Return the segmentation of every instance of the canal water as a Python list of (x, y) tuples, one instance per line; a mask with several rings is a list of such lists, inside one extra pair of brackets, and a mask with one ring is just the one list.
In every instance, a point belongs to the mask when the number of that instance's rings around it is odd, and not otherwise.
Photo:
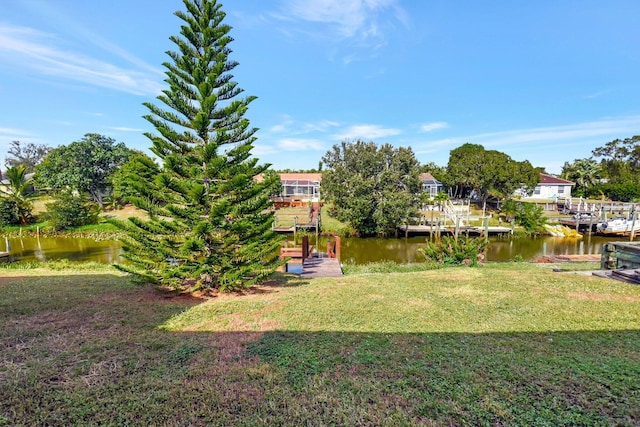
[[(120, 262), (121, 243), (117, 241), (96, 241), (91, 239), (64, 237), (25, 237), (9, 239), (11, 250), (11, 259), (15, 261), (42, 261), (66, 259), (73, 261), (93, 261), (108, 264)], [(543, 255), (600, 254), (603, 243), (624, 240), (607, 238), (599, 236), (586, 236), (582, 239), (561, 238), (549, 236), (543, 236), (536, 238), (491, 238), (486, 255), (486, 261), (503, 262), (510, 261), (517, 257), (527, 261), (533, 260)], [(400, 263), (423, 262), (419, 249), (426, 245), (428, 237), (412, 237), (408, 238), (342, 238), (341, 260), (343, 263), (364, 264), (372, 262), (389, 261)], [(326, 251), (327, 238), (321, 237), (316, 244), (315, 236), (310, 236), (310, 244), (320, 251)], [(5, 249), (0, 239), (0, 251)]]
[[(121, 244), (117, 241), (106, 240), (100, 241), (84, 238), (60, 237), (21, 237), (21, 238), (9, 238), (10, 252), (10, 259), (13, 261), (48, 261), (65, 259), (76, 262), (83, 262), (92, 261), (107, 264), (116, 263), (120, 261)], [(5, 245), (0, 239), (0, 250), (5, 250)]]
[[(486, 254), (486, 261), (495, 262), (507, 262), (519, 257), (526, 261), (531, 261), (544, 255), (600, 254), (602, 246), (606, 242), (623, 240), (588, 235), (581, 239), (562, 238), (550, 236), (543, 236), (535, 238), (490, 238)], [(368, 263), (388, 260), (398, 263), (420, 262), (424, 260), (419, 249), (425, 247), (429, 237), (396, 238), (342, 238), (341, 262), (359, 265)], [(320, 238), (317, 246), (320, 251), (326, 250), (326, 239)], [(310, 244), (315, 245), (315, 237), (310, 237)]]

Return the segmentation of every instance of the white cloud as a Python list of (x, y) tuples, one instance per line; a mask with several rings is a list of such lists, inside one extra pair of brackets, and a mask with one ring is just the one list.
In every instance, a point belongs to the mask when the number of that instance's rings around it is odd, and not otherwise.
[(448, 123), (444, 122), (434, 122), (430, 123), (424, 124), (420, 126), (420, 131), (425, 133), (430, 132), (441, 129), (444, 129), (449, 127)]
[(319, 132), (326, 132), (331, 128), (339, 126), (339, 122), (328, 120), (321, 120), (314, 122), (307, 122), (302, 124), (300, 130), (302, 133)]
[[(524, 146), (531, 145), (538, 147), (544, 144), (552, 144), (556, 146), (564, 143), (573, 142), (577, 144), (587, 139), (613, 137), (623, 137), (633, 134), (637, 134), (640, 127), (640, 116), (627, 116), (629, 117), (610, 118), (588, 122), (547, 127), (510, 130), (455, 137), (427, 142), (421, 145), (425, 148), (461, 145), (468, 142), (495, 148), (516, 147), (520, 148)], [(602, 140), (603, 145), (608, 141)]]
[(631, 116), (629, 117), (600, 120), (596, 121), (550, 127), (515, 130), (483, 134), (477, 135), (468, 139), (482, 141), (488, 146), (506, 146), (536, 143), (567, 141), (606, 136), (609, 135), (626, 135), (630, 133), (637, 133), (638, 128), (640, 128), (640, 116)]
[(278, 152), (273, 146), (259, 143), (255, 143), (252, 150), (252, 155), (259, 157), (262, 156), (266, 156), (270, 155), (275, 154)]
[(584, 96), (585, 99), (592, 99), (599, 98), (603, 96), (612, 92), (611, 90), (604, 90), (595, 93), (589, 94)]
[[(385, 45), (382, 41), (385, 37), (384, 31), (388, 25), (398, 22), (404, 26), (408, 26), (409, 22), (408, 14), (399, 5), (397, 0), (283, 0), (283, 6), (277, 18), (289, 21), (303, 21), (331, 26), (333, 31), (324, 31), (323, 36), (337, 36), (338, 40), (351, 39), (356, 39), (362, 42), (371, 41), (374, 46)], [(309, 30), (305, 28), (300, 30), (309, 34)]]
[(317, 132), (326, 132), (331, 128), (339, 126), (339, 122), (328, 120), (320, 120), (312, 122), (298, 122), (292, 117), (288, 115), (285, 115), (282, 122), (269, 128), (269, 132), (274, 134), (283, 133), (287, 133), (293, 135), (299, 135)]
[(24, 130), (13, 128), (0, 128), (0, 146), (5, 147), (9, 147), (9, 144), (13, 141), (20, 141), (25, 143), (34, 142), (38, 141), (37, 137), (31, 133)]
[(278, 146), (281, 150), (290, 151), (306, 151), (311, 150), (318, 151), (324, 149), (324, 144), (322, 141), (314, 139), (292, 138), (285, 139), (278, 140)]
[(385, 128), (378, 125), (355, 125), (338, 134), (334, 135), (335, 138), (340, 140), (351, 139), (375, 139), (398, 135), (402, 133), (401, 130), (393, 128)]
[(16, 135), (17, 136), (22, 135), (26, 135), (27, 133), (28, 132), (19, 129), (11, 128), (0, 128), (0, 134)]
[[(0, 24), (0, 59), (6, 63), (10, 63), (15, 67), (20, 67), (26, 71), (34, 72), (40, 75), (74, 81), (96, 86), (103, 87), (137, 95), (157, 95), (163, 87), (160, 82), (162, 78), (160, 72), (156, 73), (140, 69), (145, 67), (128, 69), (80, 54), (72, 51), (60, 49), (55, 45), (58, 40), (52, 35), (43, 33), (30, 28)], [(125, 56), (121, 51), (120, 56)]]

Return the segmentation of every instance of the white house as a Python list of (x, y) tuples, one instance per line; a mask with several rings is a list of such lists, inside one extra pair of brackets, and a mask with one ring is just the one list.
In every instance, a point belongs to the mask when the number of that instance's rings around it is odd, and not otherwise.
[(443, 191), (443, 184), (437, 180), (429, 173), (423, 173), (419, 176), (422, 183), (422, 187), (423, 191), (425, 191), (429, 194), (431, 198), (434, 198), (439, 192)]
[(530, 194), (524, 198), (546, 199), (567, 198), (571, 198), (571, 192), (572, 186), (576, 183), (550, 175), (542, 173), (540, 175), (540, 181), (535, 188), (532, 194)]
[(322, 177), (322, 173), (279, 173), (282, 185), (282, 191), (281, 195), (284, 197), (297, 198), (307, 201), (319, 201), (320, 197), (320, 184)]

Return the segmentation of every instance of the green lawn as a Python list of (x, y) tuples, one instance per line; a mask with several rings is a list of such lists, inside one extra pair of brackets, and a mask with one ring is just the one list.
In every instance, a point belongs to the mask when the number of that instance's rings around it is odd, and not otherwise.
[(106, 267), (71, 271), (0, 269), (0, 425), (379, 425), (595, 425), (639, 425), (640, 413), (640, 287), (578, 274), (554, 273), (547, 267), (521, 263), (403, 273), (372, 273), (308, 281), (286, 276), (244, 295), (222, 295), (210, 300), (167, 294), (131, 284), (127, 278)]

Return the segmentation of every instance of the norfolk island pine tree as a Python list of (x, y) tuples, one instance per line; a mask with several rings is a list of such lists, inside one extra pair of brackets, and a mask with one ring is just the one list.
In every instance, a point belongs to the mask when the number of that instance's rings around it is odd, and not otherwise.
[(225, 14), (216, 0), (183, 0), (187, 11), (178, 11), (174, 14), (182, 20), (180, 35), (169, 37), (178, 50), (166, 52), (171, 60), (164, 63), (167, 88), (156, 98), (164, 107), (145, 102), (150, 114), (143, 117), (155, 127), (156, 133), (145, 133), (152, 143), (151, 150), (161, 161), (162, 165), (156, 173), (140, 175), (136, 189), (138, 194), (131, 198), (134, 205), (148, 213), (148, 221), (133, 217), (117, 224), (128, 233), (124, 240), (124, 256), (129, 262), (118, 267), (144, 280), (175, 287), (194, 285), (191, 289), (209, 288), (227, 291), (248, 287), (265, 279), (280, 265), (279, 257), (280, 237), (271, 229), (274, 218), (270, 196), (278, 182), (271, 178), (256, 180), (271, 165), (258, 165), (258, 159), (251, 156), (256, 130), (244, 116), (254, 96), (240, 97), (242, 92), (230, 73), (239, 63), (229, 60), (230, 26), (223, 24)]

